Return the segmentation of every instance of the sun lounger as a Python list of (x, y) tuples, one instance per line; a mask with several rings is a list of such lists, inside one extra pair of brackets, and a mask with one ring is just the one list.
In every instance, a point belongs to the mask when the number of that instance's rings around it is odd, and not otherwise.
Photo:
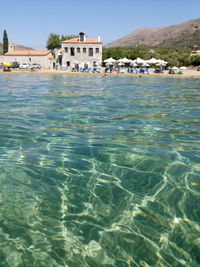
[(92, 72), (94, 73), (97, 72), (97, 68), (93, 68)]

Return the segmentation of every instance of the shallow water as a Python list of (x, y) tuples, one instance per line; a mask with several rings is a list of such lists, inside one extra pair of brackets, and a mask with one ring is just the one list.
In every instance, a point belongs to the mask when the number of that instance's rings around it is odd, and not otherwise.
[(110, 267), (149, 266), (172, 267), (190, 266), (195, 267), (200, 265), (200, 107), (200, 80), (189, 79), (119, 77), (98, 77), (38, 75), (1, 75), (0, 75), (0, 262), (1, 267), (58, 266), (81, 267), (89, 266), (93, 267), (100, 266)]

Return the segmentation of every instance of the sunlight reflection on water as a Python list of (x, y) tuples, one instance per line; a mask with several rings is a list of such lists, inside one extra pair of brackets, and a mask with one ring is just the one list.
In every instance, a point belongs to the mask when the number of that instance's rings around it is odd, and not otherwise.
[(56, 75), (0, 75), (0, 99), (1, 103), (0, 118), (0, 181), (1, 185), (0, 196), (1, 233), (0, 252), (1, 266), (107, 266), (199, 266), (200, 260), (199, 220), (200, 186), (200, 156), (199, 152), (200, 112), (199, 104), (200, 100), (199, 80), (191, 79), (144, 78), (140, 79), (133, 77), (92, 77)]

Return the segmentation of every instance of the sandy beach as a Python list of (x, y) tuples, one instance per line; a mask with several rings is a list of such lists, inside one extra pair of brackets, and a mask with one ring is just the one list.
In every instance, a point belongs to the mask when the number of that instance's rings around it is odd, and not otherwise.
[(33, 71), (29, 70), (13, 70), (9, 72), (5, 72), (2, 70), (0, 70), (0, 73), (5, 74), (41, 74), (66, 75), (73, 75), (92, 76), (96, 75), (97, 76), (107, 77), (112, 76), (119, 76), (138, 77), (165, 77), (184, 78), (200, 78), (200, 71), (198, 71), (195, 69), (189, 69), (183, 71), (183, 74), (168, 74), (168, 71), (166, 70), (161, 74), (154, 73), (151, 70), (149, 74), (143, 74), (123, 73), (119, 73), (115, 72), (111, 73), (104, 74), (106, 73), (98, 73), (88, 72), (90, 73), (84, 72), (73, 72), (66, 70), (37, 70)]

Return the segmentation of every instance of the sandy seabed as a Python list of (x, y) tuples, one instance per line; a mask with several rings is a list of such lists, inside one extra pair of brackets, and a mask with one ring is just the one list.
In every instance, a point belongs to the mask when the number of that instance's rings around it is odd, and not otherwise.
[(51, 74), (58, 75), (56, 74), (63, 75), (72, 75), (91, 76), (95, 76), (93, 75), (105, 77), (114, 76), (118, 76), (137, 77), (162, 77), (189, 78), (200, 78), (200, 71), (198, 71), (194, 69), (183, 70), (183, 74), (168, 74), (168, 71), (164, 71), (164, 73), (160, 74), (155, 73), (151, 72), (148, 74), (143, 74), (123, 73), (115, 73), (117, 72), (110, 73), (104, 74), (106, 73), (95, 73), (89, 72), (91, 73), (74, 72), (63, 70), (37, 70), (33, 71), (27, 70), (14, 70), (7, 72), (1, 70), (0, 73), (9, 74)]

